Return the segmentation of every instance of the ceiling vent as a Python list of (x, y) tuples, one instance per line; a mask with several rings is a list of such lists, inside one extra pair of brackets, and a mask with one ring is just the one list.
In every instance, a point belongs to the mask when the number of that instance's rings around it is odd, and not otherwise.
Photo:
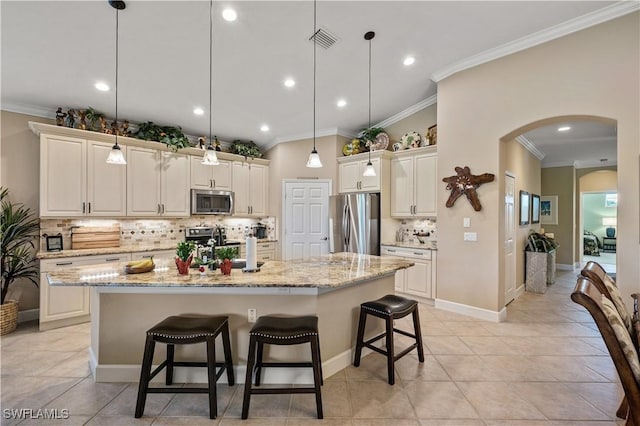
[(309, 41), (314, 41), (319, 46), (326, 49), (330, 48), (337, 40), (337, 38), (331, 34), (326, 30), (320, 27), (314, 34), (309, 37)]

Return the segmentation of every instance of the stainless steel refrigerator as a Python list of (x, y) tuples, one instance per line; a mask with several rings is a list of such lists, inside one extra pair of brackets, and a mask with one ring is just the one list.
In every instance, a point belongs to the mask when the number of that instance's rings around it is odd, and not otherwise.
[(329, 225), (330, 233), (329, 249), (330, 253), (347, 252), (376, 255), (380, 255), (380, 193), (354, 193), (334, 196), (330, 196), (329, 211)]

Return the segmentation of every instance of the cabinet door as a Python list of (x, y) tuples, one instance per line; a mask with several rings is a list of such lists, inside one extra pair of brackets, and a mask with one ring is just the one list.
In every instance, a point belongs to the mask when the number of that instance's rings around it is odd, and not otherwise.
[(366, 177), (362, 175), (367, 167), (368, 160), (360, 162), (359, 178), (361, 182), (360, 186), (360, 190), (363, 191), (373, 192), (374, 191), (380, 191), (381, 187), (380, 158), (372, 158), (371, 162), (376, 173), (376, 176)]
[(405, 282), (407, 273), (407, 269), (401, 269), (396, 271), (394, 279), (394, 288), (396, 292), (404, 292)]
[(258, 216), (262, 217), (267, 215), (268, 191), (268, 167), (263, 165), (251, 164), (250, 163), (249, 172), (250, 214), (254, 216)]
[[(92, 141), (87, 141), (87, 213), (92, 216), (126, 216), (126, 195), (127, 191), (126, 182), (126, 165), (121, 165), (107, 164), (106, 160), (112, 148), (112, 144)], [(122, 147), (123, 151), (127, 148)]]
[(249, 214), (250, 197), (249, 194), (249, 164), (244, 162), (233, 162), (232, 169), (232, 179), (234, 195), (234, 213), (238, 215), (245, 215)]
[(41, 134), (40, 160), (40, 216), (83, 216), (86, 211), (86, 141), (79, 139), (46, 135)]
[(204, 166), (211, 168), (212, 172), (213, 188), (221, 190), (232, 190), (232, 181), (231, 162), (222, 160), (219, 160), (220, 165), (210, 166)]
[(201, 164), (203, 158), (199, 156), (190, 156), (190, 161), (191, 165), (190, 172), (190, 188), (197, 189), (213, 189), (213, 168), (218, 166), (213, 166), (205, 165)]
[(358, 161), (354, 162), (342, 163), (339, 164), (339, 177), (340, 185), (339, 192), (342, 193), (355, 192), (359, 191), (359, 183), (361, 180), (360, 165)]
[(415, 214), (421, 216), (435, 216), (437, 213), (437, 202), (436, 198), (437, 192), (437, 161), (435, 155), (417, 155), (415, 159)]
[(391, 216), (400, 217), (407, 217), (412, 216), (412, 207), (414, 204), (414, 160), (411, 156), (392, 160), (391, 165)]
[(160, 184), (160, 174), (161, 176), (159, 153), (157, 150), (128, 146), (127, 151), (127, 216), (157, 216), (160, 212), (161, 197)]
[(162, 152), (161, 193), (161, 211), (164, 216), (170, 216), (177, 217), (190, 215), (190, 193), (189, 189), (190, 171), (190, 159), (188, 155)]
[(414, 260), (415, 265), (407, 269), (407, 273), (405, 287), (405, 292), (411, 294), (428, 298), (432, 298), (431, 289), (431, 261), (421, 262)]

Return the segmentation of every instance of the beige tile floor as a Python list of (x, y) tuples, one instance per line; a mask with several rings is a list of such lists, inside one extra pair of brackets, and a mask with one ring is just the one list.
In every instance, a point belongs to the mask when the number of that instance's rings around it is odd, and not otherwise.
[[(1, 425), (130, 425), (298, 425), (317, 424), (362, 426), (403, 425), (616, 425), (615, 412), (623, 395), (616, 372), (590, 316), (568, 298), (575, 282), (576, 273), (558, 273), (557, 281), (544, 295), (526, 293), (508, 306), (508, 321), (501, 323), (490, 323), (421, 305), (420, 311), (426, 358), (422, 365), (413, 353), (396, 362), (396, 386), (387, 385), (385, 359), (376, 353), (365, 357), (359, 368), (348, 367), (326, 380), (323, 387), (324, 421), (316, 420), (313, 395), (253, 395), (249, 421), (240, 420), (243, 386), (219, 386), (219, 419), (209, 421), (206, 395), (149, 394), (144, 418), (133, 418), (137, 383), (94, 383), (88, 369), (89, 328), (86, 324), (39, 333), (36, 324), (24, 324), (15, 332), (1, 339)], [(67, 408), (71, 418), (55, 421), (6, 419), (4, 408)], [(407, 337), (397, 338), (399, 346), (407, 342)], [(400, 325), (409, 324), (406, 317)]]

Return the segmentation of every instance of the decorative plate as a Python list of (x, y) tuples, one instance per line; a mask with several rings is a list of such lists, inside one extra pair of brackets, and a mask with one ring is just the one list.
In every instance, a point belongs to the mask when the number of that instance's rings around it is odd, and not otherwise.
[(389, 141), (389, 137), (387, 133), (383, 132), (378, 134), (373, 142), (370, 146), (370, 151), (384, 150), (388, 147)]
[(420, 147), (422, 140), (421, 135), (417, 132), (413, 131), (405, 134), (401, 137), (400, 141), (402, 144), (404, 149), (407, 149)]
[(353, 154), (353, 146), (351, 142), (348, 142), (344, 144), (342, 151), (344, 156), (349, 156)]

